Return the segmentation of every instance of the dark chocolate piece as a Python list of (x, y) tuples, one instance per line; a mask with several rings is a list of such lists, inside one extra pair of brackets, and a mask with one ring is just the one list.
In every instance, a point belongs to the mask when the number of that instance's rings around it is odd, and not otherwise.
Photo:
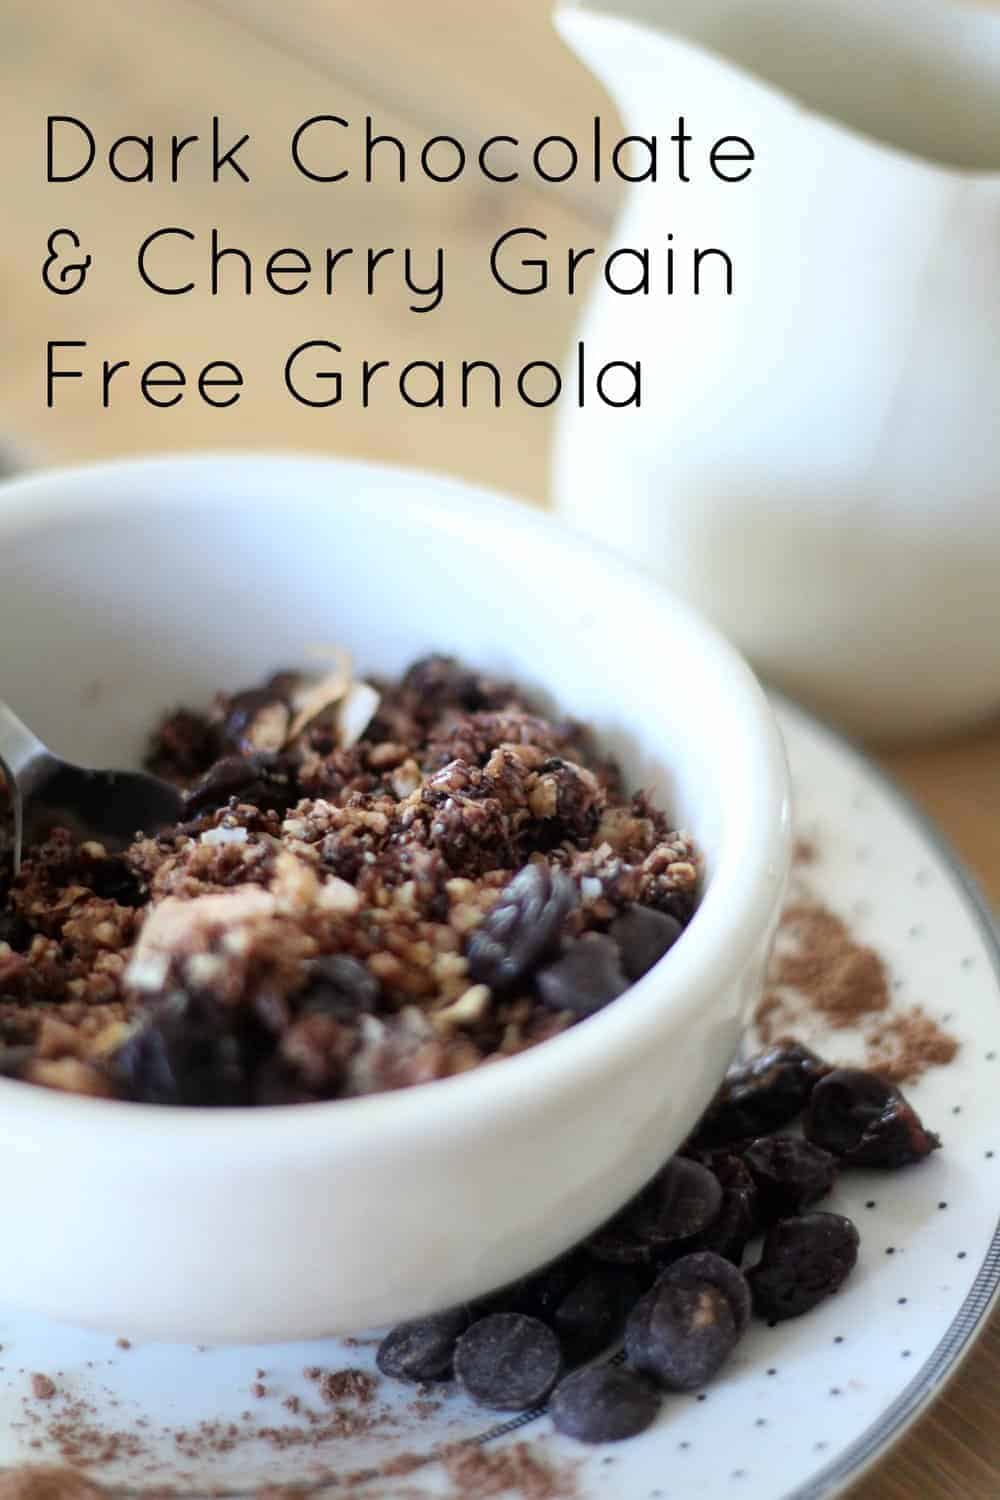
[(459, 1383), (476, 1403), (494, 1410), (517, 1411), (538, 1407), (546, 1400), (561, 1374), (562, 1358), (557, 1336), (540, 1320), (514, 1313), (496, 1313), (473, 1323), (457, 1342), (454, 1355), (454, 1371)]
[(857, 1262), (859, 1236), (856, 1227), (847, 1217), (827, 1212), (814, 1212), (803, 1216), (780, 1220), (767, 1232), (760, 1261), (747, 1273), (757, 1314), (770, 1320), (777, 1321), (803, 1315), (839, 1289)]
[(376, 1357), (377, 1368), (385, 1375), (413, 1382), (422, 1382), (442, 1378), (450, 1373), (457, 1340), (469, 1325), (469, 1313), (464, 1306), (419, 1319), (412, 1320), (396, 1325), (381, 1342)]
[(628, 1363), (667, 1389), (684, 1391), (697, 1389), (707, 1383), (730, 1355), (737, 1342), (736, 1323), (729, 1299), (718, 1287), (704, 1281), (688, 1284), (674, 1284), (662, 1278), (635, 1306), (626, 1326), (625, 1345)]
[(541, 862), (533, 862), (520, 871), (509, 883), (484, 919), (471, 935), (467, 951), (470, 977), (499, 991), (509, 989), (532, 974), (540, 962), (555, 945), (563, 922), (576, 902), (576, 889), (565, 872)]
[(622, 967), (629, 980), (633, 982), (644, 976), (673, 945), (683, 930), (681, 923), (673, 916), (650, 907), (634, 904), (612, 923), (607, 932), (619, 948)]
[(648, 1428), (656, 1418), (661, 1405), (661, 1397), (653, 1384), (634, 1371), (618, 1365), (604, 1364), (577, 1371), (560, 1382), (553, 1395), (550, 1410), (556, 1430), (585, 1443), (603, 1443), (623, 1440), (634, 1436)]

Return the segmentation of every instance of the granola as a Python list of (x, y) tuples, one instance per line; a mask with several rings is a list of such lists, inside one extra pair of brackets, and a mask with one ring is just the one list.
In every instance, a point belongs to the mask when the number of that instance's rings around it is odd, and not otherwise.
[(530, 1048), (613, 1000), (665, 953), (694, 913), (700, 865), (695, 847), (643, 793), (626, 794), (617, 768), (598, 753), (584, 725), (543, 716), (516, 685), (476, 673), (443, 656), (423, 658), (394, 683), (356, 682), (340, 656), (319, 681), (286, 671), (247, 691), (219, 696), (208, 714), (182, 708), (165, 717), (152, 736), (147, 765), (186, 790), (186, 821), (117, 853), (59, 830), (27, 853), (15, 880), (8, 856), (0, 868), (0, 1068), (7, 1076), (72, 1091), (165, 1104), (270, 1104), (353, 1096), (447, 1077)]

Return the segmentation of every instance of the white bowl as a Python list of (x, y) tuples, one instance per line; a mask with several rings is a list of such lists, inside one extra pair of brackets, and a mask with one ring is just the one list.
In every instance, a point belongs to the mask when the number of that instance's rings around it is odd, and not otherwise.
[(225, 455), (128, 462), (21, 478), (0, 491), (0, 693), (58, 752), (94, 764), (136, 764), (148, 729), (165, 705), (206, 702), (218, 686), (247, 684), (320, 642), (344, 642), (361, 668), (390, 674), (433, 648), (518, 678), (594, 725), (604, 744), (620, 756), (631, 784), (651, 787), (704, 850), (708, 874), (699, 912), (675, 948), (624, 997), (563, 1035), (504, 1063), (395, 1093), (309, 1106), (198, 1111), (93, 1100), (0, 1080), (0, 1135), (5, 1207), (0, 1272), (5, 1302), (120, 1333), (201, 1341), (289, 1339), (377, 1326), (482, 1293), (562, 1251), (625, 1202), (687, 1133), (717, 1085), (759, 988), (789, 860), (788, 780), (783, 748), (767, 702), (746, 665), (712, 630), (666, 593), (531, 510), (442, 477), (329, 459)]

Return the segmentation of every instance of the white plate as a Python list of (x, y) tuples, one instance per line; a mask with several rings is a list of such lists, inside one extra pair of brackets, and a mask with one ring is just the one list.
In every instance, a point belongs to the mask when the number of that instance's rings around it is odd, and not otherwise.
[[(671, 1396), (654, 1428), (631, 1443), (585, 1450), (554, 1435), (544, 1415), (505, 1423), (486, 1451), (521, 1442), (564, 1475), (562, 1488), (582, 1500), (691, 1500), (732, 1495), (740, 1500), (816, 1500), (836, 1493), (888, 1445), (932, 1397), (980, 1328), (1000, 1283), (1000, 1107), (1000, 962), (996, 937), (977, 895), (937, 836), (872, 765), (835, 736), (785, 705), (779, 705), (795, 777), (800, 830), (815, 840), (821, 857), (807, 872), (812, 888), (890, 961), (899, 1005), (922, 1004), (962, 1041), (959, 1056), (908, 1091), (928, 1125), (941, 1133), (945, 1148), (923, 1164), (897, 1174), (847, 1173), (830, 1206), (855, 1218), (863, 1235), (860, 1265), (842, 1293), (809, 1316), (770, 1329), (757, 1323), (719, 1379), (701, 1396)], [(372, 1404), (370, 1432), (316, 1439), (333, 1414), (304, 1367), (373, 1369), (373, 1346), (335, 1342), (250, 1349), (195, 1350), (158, 1344), (122, 1350), (111, 1340), (14, 1314), (0, 1316), (0, 1464), (59, 1460), (53, 1427), (74, 1431), (81, 1458), (100, 1457), (90, 1472), (114, 1487), (175, 1486), (182, 1491), (244, 1493), (265, 1483), (308, 1482), (336, 1473), (340, 1493), (390, 1500), (436, 1495), (474, 1497), (434, 1462), (404, 1477), (345, 1485), (344, 1478), (402, 1453), (430, 1454), (441, 1442), (480, 1437), (490, 1424), (464, 1399), (450, 1395), (433, 1414), (414, 1413), (415, 1391), (382, 1381)], [(30, 1374), (50, 1374), (59, 1393), (46, 1403), (30, 1398)], [(282, 1405), (291, 1396), (322, 1416), (316, 1424)], [(246, 1427), (277, 1429), (271, 1438), (247, 1438)], [(219, 1451), (228, 1423), (237, 1435), (228, 1451)], [(845, 1038), (839, 1032), (828, 1050), (843, 1055)], [(250, 1394), (259, 1369), (266, 1396)]]

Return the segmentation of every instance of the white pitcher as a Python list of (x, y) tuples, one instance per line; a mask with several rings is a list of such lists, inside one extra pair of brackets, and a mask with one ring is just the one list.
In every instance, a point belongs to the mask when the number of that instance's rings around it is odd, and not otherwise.
[(946, 0), (569, 0), (556, 15), (561, 35), (610, 90), (631, 132), (668, 136), (682, 113), (697, 147), (729, 133), (746, 136), (757, 154), (749, 179), (731, 187), (718, 182), (695, 153), (689, 181), (631, 185), (609, 244), (664, 249), (668, 232), (676, 245), (723, 246), (734, 261), (733, 296), (703, 289), (620, 297), (596, 277), (580, 330), (592, 366), (610, 359), (642, 359), (645, 383), (642, 408), (562, 407), (554, 461), (554, 498), (564, 517), (659, 574), (715, 620), (771, 679), (862, 733), (929, 733), (974, 721), (1000, 707), (1000, 12), (960, 8)]

